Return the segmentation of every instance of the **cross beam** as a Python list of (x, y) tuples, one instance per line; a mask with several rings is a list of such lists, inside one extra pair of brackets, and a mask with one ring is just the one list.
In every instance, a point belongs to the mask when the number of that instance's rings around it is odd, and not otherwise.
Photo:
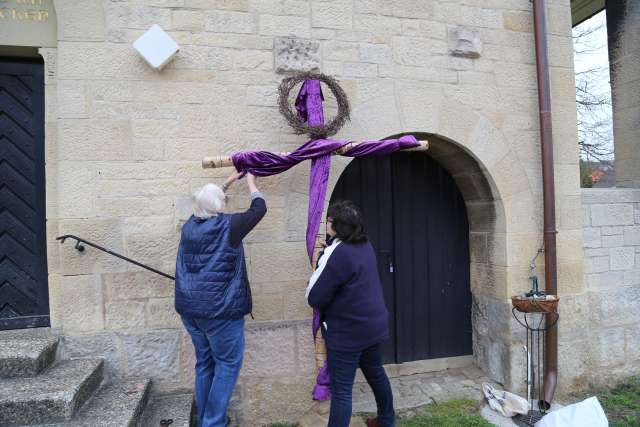
[[(233, 167), (232, 156), (215, 156), (211, 157), (204, 157), (202, 160), (202, 168), (224, 168)], [(356, 146), (360, 145), (363, 142), (350, 142), (332, 153), (334, 155), (343, 155)], [(418, 146), (402, 150), (400, 151), (426, 151), (429, 147), (429, 142), (426, 140), (419, 140), (420, 145)], [(281, 152), (280, 155), (285, 156), (290, 154), (290, 152)]]

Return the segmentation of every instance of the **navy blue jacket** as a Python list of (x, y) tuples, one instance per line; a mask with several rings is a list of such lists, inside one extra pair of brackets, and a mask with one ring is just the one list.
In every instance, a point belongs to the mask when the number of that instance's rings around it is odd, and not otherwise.
[(266, 212), (266, 204), (259, 193), (254, 193), (250, 209), (243, 213), (229, 215), (223, 214), (204, 220), (193, 216), (183, 225), (176, 263), (175, 308), (180, 315), (191, 317), (221, 319), (238, 319), (251, 312), (252, 302), (243, 247), (241, 240), (260, 220)]
[(362, 244), (352, 244), (341, 242), (330, 255), (322, 272), (309, 292), (308, 301), (311, 306), (320, 309), (323, 335), (328, 349), (339, 351), (359, 351), (383, 341), (389, 337), (388, 313), (384, 300), (382, 285), (379, 277), (376, 257), (373, 247), (369, 242)]

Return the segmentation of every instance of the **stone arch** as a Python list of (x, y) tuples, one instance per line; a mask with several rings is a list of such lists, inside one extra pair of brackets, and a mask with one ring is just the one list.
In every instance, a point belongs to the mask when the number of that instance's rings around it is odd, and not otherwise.
[[(506, 231), (506, 225), (504, 207), (496, 184), (491, 175), (475, 157), (459, 144), (443, 136), (428, 133), (412, 132), (417, 138), (430, 140), (430, 149), (428, 154), (445, 168), (451, 175), (464, 198), (469, 222), (470, 284), (473, 297), (472, 319), (473, 325), (473, 353), (476, 364), (481, 367), (486, 374), (496, 381), (505, 382), (504, 371), (508, 335), (500, 338), (495, 322), (501, 320), (509, 324), (508, 312), (501, 302), (507, 293), (507, 282), (503, 262), (506, 257), (506, 246), (504, 242)], [(330, 177), (325, 208), (336, 184), (342, 173), (353, 159), (335, 157)], [(497, 351), (500, 355), (497, 362), (492, 353)]]
[[(413, 83), (397, 82), (390, 86), (375, 80), (365, 91), (357, 88), (353, 102), (352, 120), (336, 138), (356, 140), (388, 138), (409, 134), (430, 140), (429, 155), (436, 159), (451, 174), (464, 197), (470, 225), (471, 287), (473, 298), (473, 341), (475, 362), (490, 378), (512, 389), (518, 389), (523, 364), (518, 345), (520, 331), (511, 317), (509, 296), (528, 287), (528, 265), (540, 243), (541, 217), (532, 207), (540, 204), (535, 181), (530, 182), (524, 166), (503, 134), (490, 120), (454, 98), (445, 96), (444, 91), (440, 86), (432, 85), (417, 86)], [(297, 167), (291, 174), (287, 205), (291, 206), (287, 213), (287, 227), (290, 240), (304, 240), (308, 187), (308, 167)], [(340, 176), (352, 159), (344, 157), (333, 157), (325, 207)], [(540, 177), (537, 172), (532, 174), (534, 180)]]
[[(524, 365), (519, 344), (521, 330), (512, 318), (509, 296), (528, 288), (529, 264), (541, 244), (542, 214), (534, 208), (541, 205), (540, 170), (536, 158), (525, 164), (516, 154), (511, 143), (496, 124), (502, 119), (480, 114), (468, 104), (478, 103), (478, 99), (467, 99), (463, 102), (438, 84), (422, 82), (367, 80), (344, 82), (353, 106), (352, 118), (336, 138), (348, 140), (376, 139), (409, 134), (430, 140), (431, 147), (428, 153), (444, 166), (454, 178), (464, 197), (470, 225), (471, 284), (473, 296), (474, 357), (477, 365), (492, 379), (514, 390), (520, 387), (521, 370)], [(291, 173), (287, 198), (287, 233), (290, 240), (304, 240), (308, 194), (308, 167), (297, 167)], [(333, 157), (325, 208), (338, 179), (351, 160), (344, 157)]]

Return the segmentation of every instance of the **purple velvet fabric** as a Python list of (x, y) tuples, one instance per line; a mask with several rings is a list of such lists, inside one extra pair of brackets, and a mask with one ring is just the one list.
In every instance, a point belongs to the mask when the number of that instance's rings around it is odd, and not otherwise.
[(306, 80), (303, 84), (297, 97), (295, 104), (296, 109), (300, 118), (304, 121), (313, 126), (324, 124), (324, 119), (322, 103), (324, 100), (320, 82), (319, 80)]
[[(236, 153), (232, 157), (234, 165), (238, 171), (249, 172), (257, 176), (269, 176), (283, 172), (305, 160), (312, 160), (309, 187), (309, 199), (308, 224), (306, 238), (308, 257), (312, 260), (314, 247), (324, 205), (329, 174), (331, 153), (350, 142), (326, 139), (310, 140), (286, 156), (265, 151), (243, 152)], [(345, 155), (355, 157), (386, 155), (402, 149), (414, 147), (419, 144), (415, 137), (407, 135), (397, 139), (393, 139), (378, 141), (365, 141), (349, 150)]]
[[(350, 142), (327, 139), (310, 140), (290, 154), (281, 155), (265, 151), (245, 152), (236, 153), (232, 157), (234, 165), (238, 171), (249, 172), (257, 176), (268, 176), (283, 172), (305, 160), (312, 160), (309, 185), (308, 221), (306, 235), (306, 243), (309, 260), (312, 262), (316, 238), (321, 220), (326, 195), (332, 152)], [(307, 80), (302, 86), (295, 103), (299, 115), (311, 125), (319, 125), (325, 122), (322, 105), (323, 97), (319, 80)], [(349, 150), (345, 155), (355, 157), (387, 155), (399, 150), (413, 147), (420, 145), (414, 136), (407, 135), (400, 138), (380, 141), (366, 141)], [(326, 400), (330, 399), (329, 378), (326, 363), (319, 371), (313, 394), (314, 400)], [(317, 335), (320, 325), (320, 313), (314, 308), (312, 326), (314, 340)]]
[(309, 141), (287, 155), (282, 155), (265, 151), (240, 152), (234, 154), (232, 158), (234, 165), (238, 171), (245, 171), (250, 172), (257, 176), (268, 176), (284, 172), (299, 163), (305, 160), (311, 160), (319, 158), (323, 156), (330, 156), (331, 152), (339, 148), (348, 143), (348, 141), (341, 141), (326, 139), (318, 139)]
[(396, 151), (415, 147), (419, 145), (419, 141), (412, 135), (406, 135), (397, 139), (393, 139), (378, 141), (364, 141), (352, 148), (344, 154), (345, 156), (356, 157), (381, 156), (390, 154)]
[[(331, 162), (331, 151), (313, 158), (310, 171), (309, 186), (308, 218), (306, 234), (306, 244), (309, 259), (312, 263), (315, 241), (321, 220)], [(306, 80), (302, 86), (295, 103), (299, 116), (310, 125), (321, 125), (325, 122), (322, 103), (324, 99), (319, 80)], [(327, 363), (325, 362), (318, 372), (315, 385), (312, 394), (313, 399), (317, 401), (325, 401), (330, 399), (331, 395)], [(315, 341), (320, 325), (320, 310), (313, 309), (312, 332)], [(320, 144), (325, 149), (332, 144)]]

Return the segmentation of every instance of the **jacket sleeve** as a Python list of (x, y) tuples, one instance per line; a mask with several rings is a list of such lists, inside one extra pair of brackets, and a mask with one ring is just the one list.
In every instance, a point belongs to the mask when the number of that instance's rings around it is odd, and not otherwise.
[(348, 261), (336, 250), (327, 261), (327, 263), (324, 269), (309, 293), (308, 300), (309, 305), (314, 308), (322, 309), (329, 305), (332, 301), (339, 288), (349, 282), (353, 275), (353, 270)]
[(260, 193), (254, 193), (252, 196), (252, 200), (251, 205), (247, 211), (240, 213), (232, 214), (231, 216), (230, 243), (235, 247), (239, 245), (244, 238), (260, 221), (265, 215), (267, 211), (266, 202)]

